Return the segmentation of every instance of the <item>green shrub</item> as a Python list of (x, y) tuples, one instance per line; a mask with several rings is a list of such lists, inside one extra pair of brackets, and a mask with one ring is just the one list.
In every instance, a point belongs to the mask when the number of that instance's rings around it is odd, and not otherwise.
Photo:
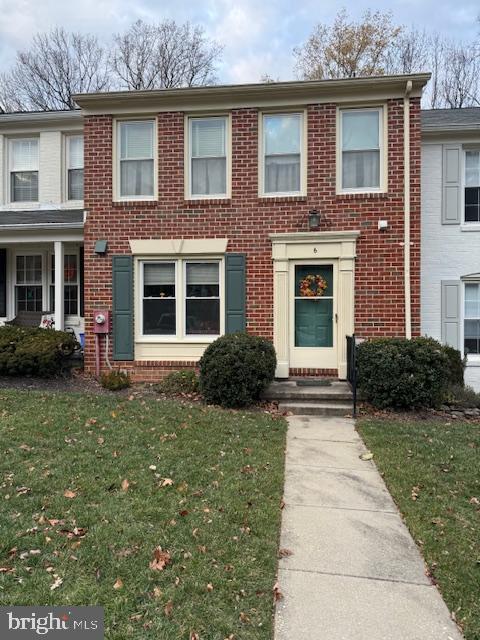
[(73, 353), (78, 344), (74, 336), (69, 333), (47, 329), (37, 328), (26, 328), (7, 325), (0, 327), (0, 375), (9, 376), (31, 376), (52, 377), (65, 372), (70, 367), (69, 358)]
[(226, 407), (241, 407), (250, 405), (259, 399), (262, 392), (273, 379), (276, 366), (276, 356), (274, 348), (271, 342), (265, 339), (245, 333), (236, 333), (220, 337), (208, 346), (200, 361), (200, 389), (206, 401), (210, 403)]
[(191, 369), (186, 370), (176, 371), (169, 374), (158, 384), (157, 389), (160, 393), (171, 395), (186, 394), (194, 394), (199, 392), (199, 380), (195, 370)]
[(474, 389), (468, 386), (458, 385), (450, 387), (445, 400), (447, 404), (467, 408), (480, 408), (480, 394), (475, 392)]
[(112, 391), (115, 391), (130, 387), (131, 383), (129, 374), (125, 372), (118, 370), (113, 369), (108, 372), (102, 374), (100, 380), (102, 387)]
[(410, 340), (398, 338), (383, 338), (370, 340), (360, 344), (357, 349), (358, 377), (359, 389), (365, 399), (380, 408), (415, 408), (436, 406), (443, 401), (449, 384), (450, 377), (448, 368), (449, 360), (441, 344), (430, 338), (417, 338)]
[(447, 345), (443, 345), (442, 349), (448, 359), (449, 386), (462, 387), (464, 386), (464, 374), (466, 362), (462, 357), (460, 352), (452, 347)]

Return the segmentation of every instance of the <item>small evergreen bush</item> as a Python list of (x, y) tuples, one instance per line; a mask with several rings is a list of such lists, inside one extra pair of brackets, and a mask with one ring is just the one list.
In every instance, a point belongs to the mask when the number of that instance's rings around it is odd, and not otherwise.
[(131, 383), (129, 374), (119, 370), (113, 369), (108, 372), (102, 374), (100, 380), (102, 387), (112, 391), (117, 391), (126, 388), (130, 387)]
[(443, 345), (442, 348), (448, 359), (449, 382), (449, 386), (456, 387), (463, 387), (464, 383), (465, 359), (463, 359), (460, 352), (452, 347), (447, 345)]
[(194, 394), (199, 392), (199, 379), (194, 369), (187, 369), (170, 373), (158, 384), (157, 389), (160, 393), (171, 395), (188, 394)]
[(222, 336), (209, 345), (205, 351), (200, 361), (200, 390), (207, 402), (225, 407), (241, 407), (251, 405), (257, 401), (263, 391), (274, 378), (276, 363), (276, 356), (274, 348), (271, 342), (263, 338), (245, 333), (235, 333)]
[(0, 375), (7, 376), (30, 376), (53, 377), (63, 373), (70, 367), (69, 358), (78, 346), (76, 339), (72, 334), (48, 329), (19, 327), (7, 325), (0, 327)]
[(421, 337), (409, 340), (400, 338), (385, 338), (369, 340), (357, 345), (358, 381), (359, 390), (367, 401), (380, 408), (388, 407), (405, 409), (436, 406), (444, 400), (450, 382), (449, 359), (443, 346), (434, 339)]
[(474, 389), (468, 386), (459, 385), (450, 387), (446, 397), (446, 403), (450, 405), (457, 405), (458, 407), (469, 408), (480, 408), (480, 394), (474, 391)]

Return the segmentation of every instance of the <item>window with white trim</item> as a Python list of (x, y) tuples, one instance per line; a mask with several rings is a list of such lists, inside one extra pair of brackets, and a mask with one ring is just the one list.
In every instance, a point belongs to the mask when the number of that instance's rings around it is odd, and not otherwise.
[(288, 113), (286, 114), (263, 114), (262, 127), (263, 134), (262, 147), (262, 190), (264, 195), (294, 195), (302, 192), (303, 113)]
[(38, 138), (17, 138), (9, 140), (9, 163), (10, 177), (9, 181), (10, 197), (10, 202), (37, 202), (39, 197), (38, 194), (39, 172), (39, 161)]
[(20, 311), (34, 311), (41, 312), (43, 308), (42, 264), (42, 255), (16, 255), (15, 303), (16, 314)]
[(383, 123), (383, 108), (369, 108), (367, 109), (340, 109), (340, 162), (341, 190), (346, 191), (360, 191), (381, 190)]
[(227, 166), (228, 160), (227, 156), (228, 142), (228, 118), (224, 116), (216, 116), (212, 117), (192, 117), (188, 119), (189, 127), (189, 181), (188, 192), (189, 196), (194, 198), (223, 197), (227, 196)]
[(118, 133), (117, 144), (118, 163), (117, 167), (118, 195), (119, 199), (152, 199), (154, 195), (154, 189), (155, 181), (154, 177), (155, 165), (154, 159), (155, 147), (155, 125), (153, 120), (144, 120), (140, 121), (121, 121), (116, 124)]
[(66, 137), (67, 182), (67, 200), (74, 201), (83, 200), (84, 188), (84, 139), (82, 135), (70, 135)]
[(466, 355), (471, 354), (480, 354), (480, 283), (465, 283), (464, 298), (464, 352)]
[[(79, 258), (78, 254), (64, 254), (64, 313), (66, 316), (73, 315), (78, 315), (79, 311)], [(55, 257), (52, 253), (51, 258), (51, 266), (50, 305), (50, 311), (55, 312)]]
[(467, 150), (465, 153), (465, 180), (464, 199), (465, 203), (464, 208), (464, 219), (466, 223), (480, 223), (480, 150)]
[(142, 336), (162, 336), (180, 339), (185, 338), (219, 336), (221, 331), (221, 301), (220, 260), (179, 259), (162, 261), (148, 260), (140, 262), (141, 274)]

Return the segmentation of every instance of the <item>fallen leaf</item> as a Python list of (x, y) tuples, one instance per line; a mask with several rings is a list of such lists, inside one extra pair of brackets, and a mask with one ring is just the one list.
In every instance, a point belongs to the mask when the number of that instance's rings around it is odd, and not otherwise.
[(113, 586), (113, 589), (118, 590), (123, 588), (123, 580), (122, 582), (121, 578), (117, 578)]
[(5, 567), (0, 567), (0, 573), (13, 573), (14, 569), (13, 568)]
[(60, 587), (63, 583), (63, 579), (57, 575), (54, 574), (53, 577), (54, 577), (54, 581), (50, 588), (51, 591), (55, 590)]
[(122, 482), (121, 484), (121, 488), (124, 492), (128, 491), (128, 489), (130, 485), (129, 480), (125, 478)]
[(292, 551), (289, 549), (285, 548), (281, 548), (278, 554), (279, 558), (287, 557), (293, 555), (293, 551)]
[(250, 618), (249, 617), (246, 613), (242, 612), (240, 612), (239, 618), (242, 623), (248, 623), (250, 622)]
[(188, 640), (200, 640), (200, 637), (198, 633), (192, 631), (190, 635), (190, 639)]
[(276, 582), (273, 588), (273, 590), (274, 600), (277, 601), (281, 600), (283, 597), (283, 595), (280, 589), (279, 583), (277, 582)]
[(70, 499), (72, 499), (76, 497), (77, 493), (68, 489), (64, 491), (64, 497)]
[(418, 499), (420, 491), (420, 487), (418, 486), (414, 486), (411, 491), (411, 498), (414, 502), (415, 501)]
[(154, 465), (150, 465), (149, 468), (149, 470), (156, 471), (157, 467)]
[(360, 455), (359, 458), (364, 461), (367, 461), (373, 459), (373, 453), (372, 453), (368, 451)]
[(153, 590), (153, 594), (155, 598), (161, 598), (163, 594), (162, 590), (157, 586), (155, 586)]
[(149, 566), (152, 570), (161, 571), (170, 563), (171, 559), (170, 554), (166, 551), (162, 550), (161, 546), (157, 546), (154, 551), (154, 558), (149, 564)]
[(169, 600), (165, 606), (164, 608), (164, 612), (166, 617), (170, 617), (172, 613), (173, 609), (173, 601), (171, 600)]
[(98, 437), (97, 439), (97, 443), (100, 445), (104, 444), (105, 440), (103, 437)]
[(208, 583), (206, 589), (207, 587), (207, 591), (210, 592), (214, 590), (214, 587), (212, 583)]
[(26, 494), (31, 492), (31, 488), (27, 487), (18, 487), (16, 490), (16, 492), (18, 496)]
[(480, 500), (476, 497), (472, 497), (469, 501), (470, 504), (479, 505), (480, 505)]
[(173, 480), (169, 478), (165, 478), (161, 483), (161, 485), (162, 487), (171, 486), (173, 485)]

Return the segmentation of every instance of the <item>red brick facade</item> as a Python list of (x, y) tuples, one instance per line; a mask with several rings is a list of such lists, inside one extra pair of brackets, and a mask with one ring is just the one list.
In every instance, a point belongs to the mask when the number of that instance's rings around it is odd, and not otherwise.
[[(184, 112), (158, 113), (158, 173), (159, 199), (155, 202), (114, 203), (112, 199), (112, 116), (85, 116), (85, 204), (88, 214), (85, 226), (85, 275), (86, 367), (90, 371), (94, 370), (94, 352), (91, 315), (94, 308), (112, 308), (111, 254), (130, 253), (129, 239), (228, 237), (228, 251), (247, 253), (247, 330), (271, 339), (273, 332), (272, 247), (268, 235), (272, 233), (307, 231), (307, 214), (314, 207), (322, 213), (321, 230), (359, 230), (355, 275), (355, 332), (361, 337), (405, 335), (404, 290), (404, 194), (403, 99), (388, 100), (388, 194), (336, 195), (336, 104), (309, 105), (308, 110), (308, 172), (306, 197), (258, 198), (258, 110), (250, 108), (232, 110), (232, 196), (230, 200), (184, 201)], [(420, 100), (414, 97), (411, 101), (411, 250), (412, 332), (417, 336), (420, 326)], [(133, 370), (135, 379), (156, 379), (179, 364), (170, 362), (125, 362), (118, 365)], [(93, 250), (96, 239), (108, 239), (108, 255), (96, 256)], [(378, 231), (378, 219), (388, 219), (388, 231)]]

